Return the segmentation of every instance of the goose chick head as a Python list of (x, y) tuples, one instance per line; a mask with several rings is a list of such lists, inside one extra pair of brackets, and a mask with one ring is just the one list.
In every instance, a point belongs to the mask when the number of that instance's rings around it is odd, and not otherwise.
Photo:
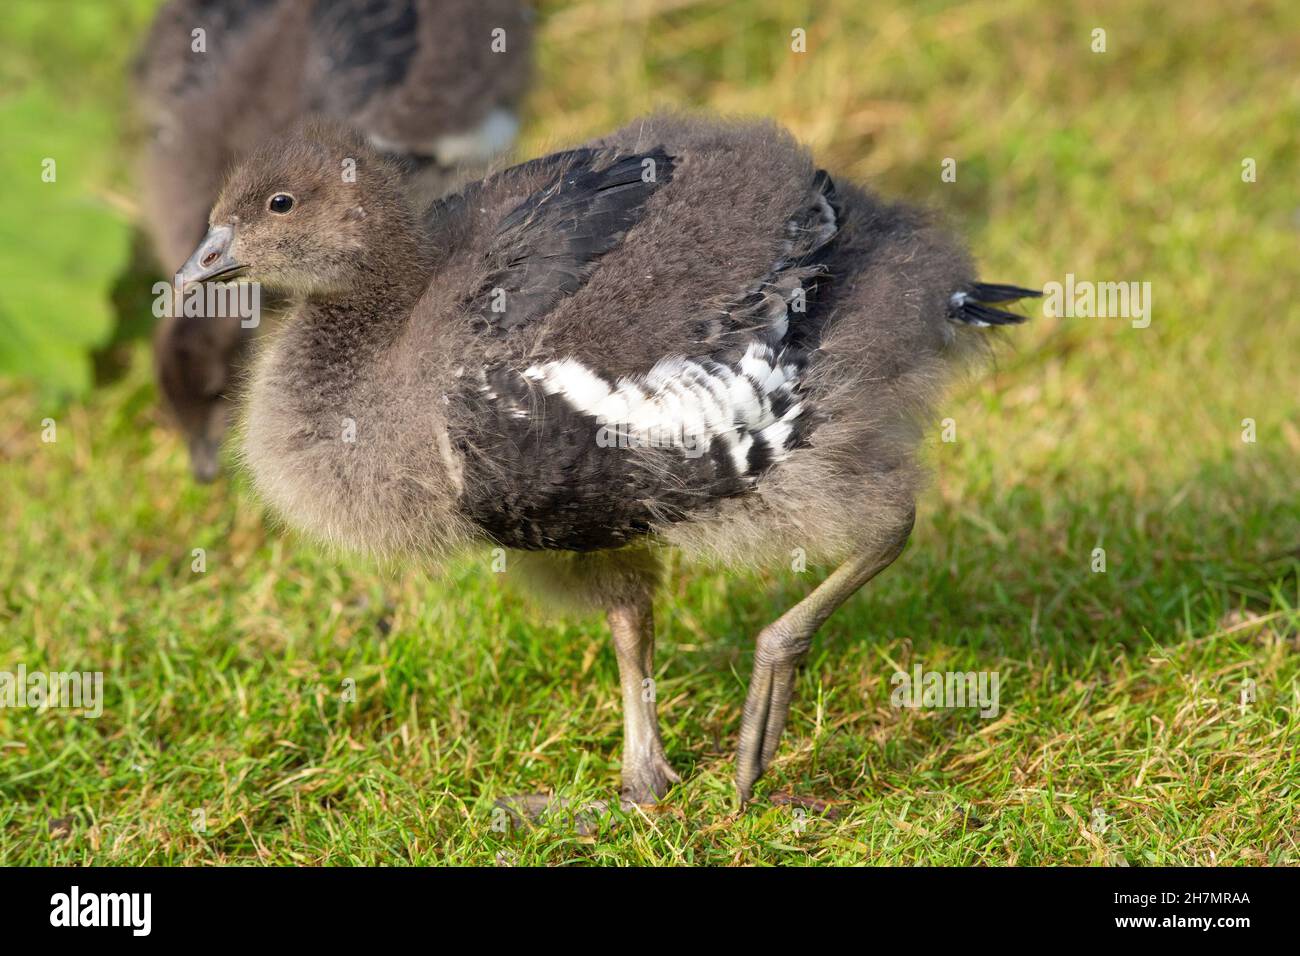
[(369, 147), (357, 132), (344, 125), (320, 119), (300, 124), (287, 138), (268, 140), (229, 176), (210, 214), (208, 232), (178, 274), (180, 283), (242, 280), (254, 281), (300, 298), (329, 297), (365, 284), (383, 256), (385, 273), (392, 271), (392, 253), (403, 261), (393, 237), (413, 231), (413, 216), (404, 199), (400, 170)]
[[(261, 147), (230, 175), (212, 211), (209, 232), (181, 273), (185, 282), (238, 277), (290, 292), (291, 303), (251, 360), (242, 399), (240, 456), (261, 496), (292, 526), (324, 541), (387, 555), (435, 546), (427, 543), (459, 536), (449, 459), (451, 452), (439, 412), (435, 383), (411, 371), (428, 352), (398, 346), (433, 272), (435, 254), (396, 169), (345, 128), (317, 123)], [(395, 475), (419, 475), (418, 492), (405, 479), (393, 480)]]

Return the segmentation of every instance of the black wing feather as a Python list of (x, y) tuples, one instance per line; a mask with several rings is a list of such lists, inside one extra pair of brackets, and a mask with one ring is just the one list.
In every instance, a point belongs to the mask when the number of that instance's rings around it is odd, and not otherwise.
[[(716, 442), (707, 454), (692, 458), (675, 449), (610, 447), (617, 439), (595, 418), (533, 387), (519, 372), (498, 365), (484, 370), (480, 379), (469, 379), (448, 397), (452, 420), (475, 422), (474, 429), (452, 431), (452, 441), (465, 462), (466, 486), (460, 509), (499, 545), (526, 550), (567, 550), (581, 552), (621, 547), (643, 537), (655, 526), (677, 522), (749, 487), (737, 474), (724, 443)], [(766, 446), (750, 454), (768, 455)]]
[(489, 274), (470, 306), (479, 316), (478, 330), (498, 336), (542, 318), (564, 298), (584, 286), (600, 256), (614, 248), (641, 218), (648, 198), (672, 177), (673, 160), (662, 147), (644, 153), (616, 156), (588, 149), (574, 150), (535, 162), (562, 167), (552, 182), (528, 197), (503, 218), (499, 226)]

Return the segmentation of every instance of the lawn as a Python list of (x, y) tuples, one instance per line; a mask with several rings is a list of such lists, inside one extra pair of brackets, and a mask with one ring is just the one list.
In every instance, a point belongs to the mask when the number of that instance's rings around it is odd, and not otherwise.
[[(144, 339), (118, 349), (126, 369), (94, 387), (73, 340), (102, 346), (113, 334), (107, 289), (127, 258), (133, 195), (121, 132), (128, 100), (121, 75), (154, 3), (16, 0), (0, 20), (0, 103), (10, 136), (58, 158), (67, 184), (39, 192), (39, 167), (8, 168), (23, 203), (0, 207), (0, 365), (35, 327), (69, 328), (49, 349), (50, 375), (0, 378), (0, 669), (103, 671), (103, 715), (95, 720), (62, 710), (0, 709), (0, 864), (906, 864), (1247, 865), (1300, 863), (1300, 279), (1300, 6), (1259, 1), (1229, 13), (1213, 0), (1084, 4), (789, 2), (545, 2), (539, 12), (538, 65), (520, 156), (596, 134), (659, 105), (776, 116), (835, 174), (936, 208), (971, 242), (986, 278), (1032, 285), (1076, 279), (1151, 283), (1151, 322), (1043, 315), (1009, 334), (992, 367), (952, 392), (926, 446), (936, 476), (919, 503), (917, 529), (904, 556), (829, 621), (802, 671), (784, 744), (752, 807), (737, 815), (732, 784), (734, 750), (756, 631), (804, 594), (826, 569), (739, 574), (675, 562), (659, 608), (658, 696), (668, 756), (685, 779), (658, 808), (615, 815), (591, 833), (557, 820), (503, 834), (494, 798), (549, 789), (582, 802), (616, 792), (622, 728), (616, 665), (602, 619), (555, 618), (533, 608), (484, 553), (436, 575), (328, 553), (277, 527), (240, 476), (203, 488), (190, 482), (184, 448), (161, 414)], [(999, 673), (1000, 713), (891, 706), (892, 674), (924, 669)], [(807, 53), (790, 51), (792, 29), (806, 29)]]

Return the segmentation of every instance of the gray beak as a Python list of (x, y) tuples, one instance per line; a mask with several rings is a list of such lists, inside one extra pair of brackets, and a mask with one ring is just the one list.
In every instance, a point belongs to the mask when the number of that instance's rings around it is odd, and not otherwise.
[(219, 453), (220, 449), (218, 442), (202, 437), (191, 439), (189, 446), (191, 468), (193, 477), (198, 483), (205, 484), (210, 483), (216, 479), (220, 473)]
[(232, 279), (244, 273), (247, 267), (231, 258), (231, 248), (235, 239), (234, 229), (228, 225), (211, 226), (196, 250), (178, 272), (175, 279), (177, 286), (195, 282), (218, 281)]

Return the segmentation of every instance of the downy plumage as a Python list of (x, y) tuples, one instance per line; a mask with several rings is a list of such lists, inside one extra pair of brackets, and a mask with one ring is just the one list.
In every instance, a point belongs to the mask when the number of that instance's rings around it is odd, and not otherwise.
[[(1036, 292), (978, 283), (963, 248), (923, 214), (829, 177), (785, 131), (773, 125), (656, 115), (589, 144), (501, 171), (421, 211), (406, 200), (398, 171), (345, 128), (315, 124), (258, 151), (228, 181), (211, 215), (212, 229), (185, 269), (190, 279), (243, 275), (290, 292), (293, 312), (268, 343), (251, 382), (244, 452), (258, 490), (290, 524), (326, 541), (383, 555), (440, 556), (473, 543), (517, 549), (522, 567), (568, 598), (606, 610), (618, 652), (625, 707), (624, 799), (653, 801), (674, 781), (642, 683), (652, 675), (652, 597), (659, 574), (658, 544), (737, 565), (789, 561), (792, 550), (842, 565), (809, 597), (760, 633), (736, 767), (742, 801), (772, 757), (788, 711), (794, 668), (829, 613), (898, 555), (907, 539), (922, 473), (915, 452), (938, 391), (979, 343), (974, 326), (1020, 320), (993, 305)], [(341, 182), (336, 171), (343, 156), (359, 160), (356, 183)]]

